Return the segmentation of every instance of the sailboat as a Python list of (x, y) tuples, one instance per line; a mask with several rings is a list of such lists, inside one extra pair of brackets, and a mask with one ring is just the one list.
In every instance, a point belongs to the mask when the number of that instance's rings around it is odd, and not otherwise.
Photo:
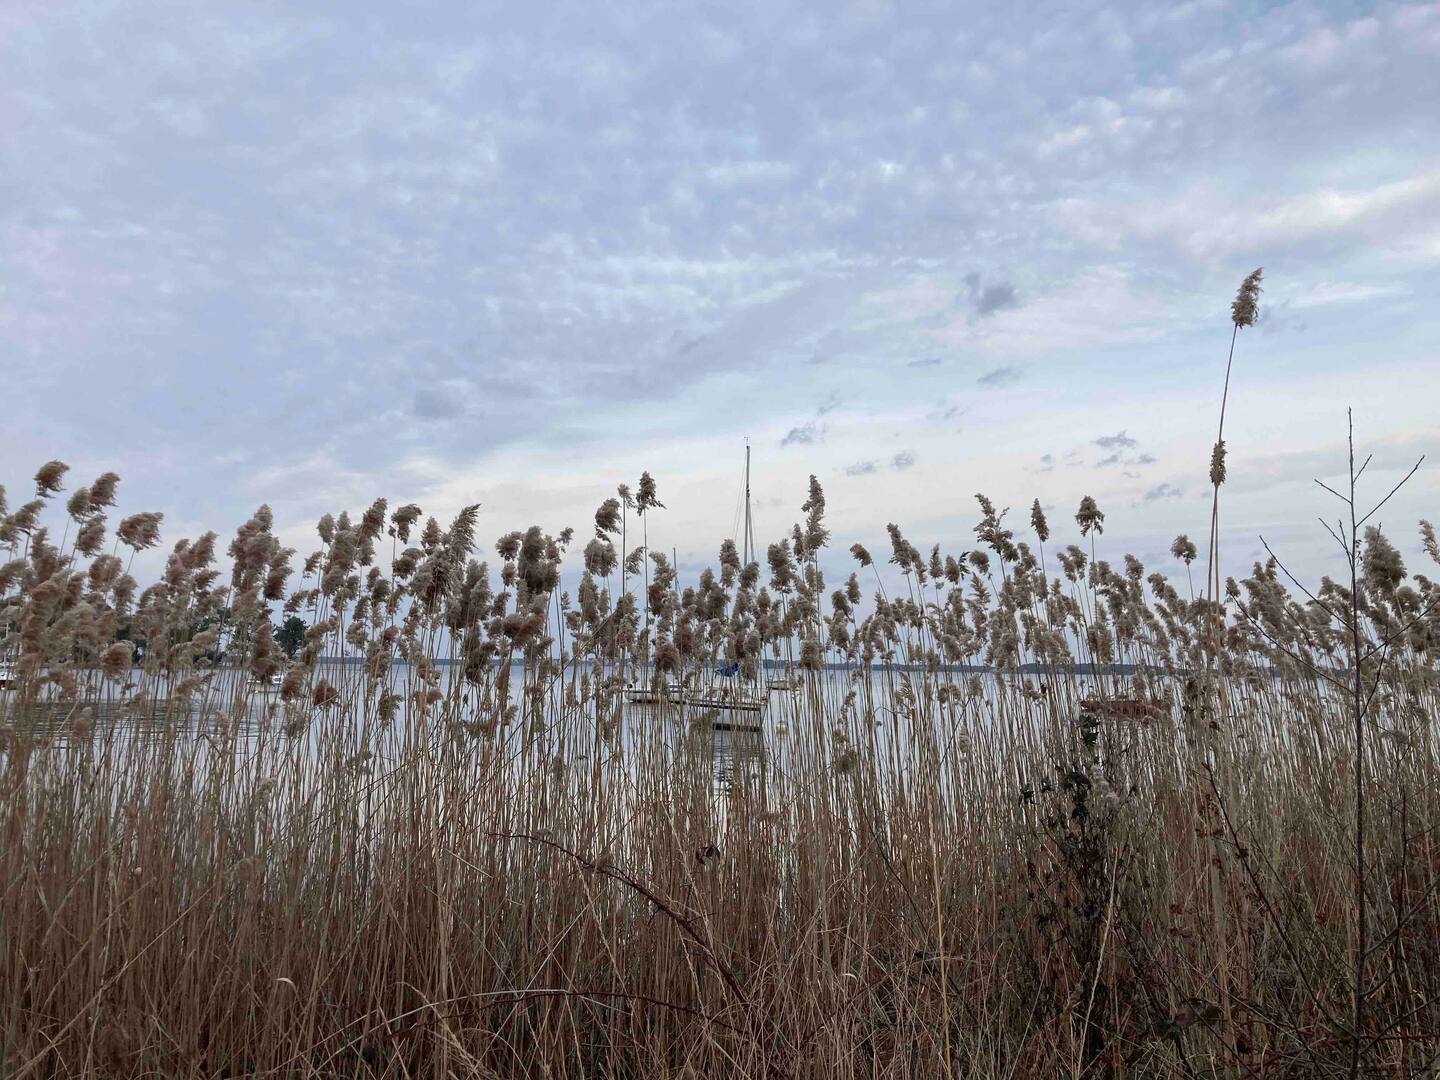
[[(706, 686), (688, 687), (667, 682), (627, 688), (626, 699), (632, 705), (683, 705), (688, 707), (758, 714), (765, 709), (768, 695), (758, 695), (748, 692), (736, 684), (728, 684), (711, 679)], [(745, 447), (744, 520), (742, 535), (742, 566), (754, 560), (755, 554), (750, 482), (751, 458), (748, 440)], [(734, 679), (738, 674), (739, 662), (720, 663), (712, 674), (720, 679)], [(713, 725), (719, 730), (736, 729), (759, 730), (758, 725), (718, 722)]]
[[(753, 531), (753, 524), (751, 512), (750, 468), (750, 447), (747, 439), (744, 493), (745, 494), (742, 566), (756, 560), (757, 554)], [(771, 677), (766, 680), (764, 694), (767, 698), (770, 693), (799, 690), (800, 683), (787, 671), (784, 678)]]

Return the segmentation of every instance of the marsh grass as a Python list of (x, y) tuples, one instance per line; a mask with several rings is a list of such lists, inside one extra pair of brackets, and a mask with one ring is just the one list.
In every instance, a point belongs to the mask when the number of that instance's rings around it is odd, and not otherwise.
[[(493, 567), (476, 559), (476, 507), (444, 527), (412, 506), (325, 517), (298, 574), (264, 507), (238, 530), (221, 573), (215, 534), (176, 543), (158, 579), (142, 590), (129, 574), (129, 555), (159, 542), (160, 514), (129, 515), (106, 553), (103, 514), (117, 498), (113, 473), (69, 499), (59, 545), (48, 522), (67, 470), (52, 461), (36, 476), (36, 499), (0, 516), (0, 634), (16, 672), (0, 733), (0, 1072), (7, 1076), (1303, 1077), (1428, 1075), (1440, 1050), (1440, 777), (1436, 728), (1440, 592), (1377, 530), (1350, 529), (1345, 577), (1298, 595), (1275, 557), (1220, 585), (1212, 575), (1200, 598), (1127, 556), (1119, 569), (1093, 557), (1104, 514), (1088, 496), (1076, 516), (1080, 544), (1059, 545), (1037, 502), (1030, 516), (1039, 556), (983, 496), (974, 550), (922, 553), (892, 524), (888, 591), (869, 552), (856, 544), (857, 574), (829, 590), (818, 557), (829, 541), (819, 483), (763, 570), (722, 544), (717, 566), (682, 588), (667, 560), (628, 547), (628, 513), (660, 506), (651, 477), (600, 506), (572, 597), (560, 574), (571, 538), (532, 528), (500, 537)], [(681, 685), (705, 685), (723, 663), (754, 684), (783, 669), (799, 687), (771, 697), (763, 735), (716, 780), (713, 710), (627, 706), (623, 689), (638, 673)], [(293, 660), (274, 641), (272, 618), (300, 612), (310, 629)], [(1197, 549), (1181, 536), (1173, 551), (1187, 573)], [(1433, 530), (1422, 523), (1421, 548), (1440, 562)]]

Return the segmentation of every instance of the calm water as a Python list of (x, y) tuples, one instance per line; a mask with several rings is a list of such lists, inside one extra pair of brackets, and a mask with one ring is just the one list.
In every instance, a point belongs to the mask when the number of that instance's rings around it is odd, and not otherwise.
[[(603, 764), (626, 763), (635, 775), (683, 766), (708, 768), (716, 794), (729, 793), (738, 782), (760, 783), (793, 765), (790, 736), (813, 722), (811, 713), (802, 714), (806, 694), (821, 696), (826, 727), (845, 724), (847, 692), (858, 710), (884, 720), (880, 738), (892, 746), (911, 737), (904, 672), (872, 672), (868, 689), (855, 683), (851, 672), (829, 668), (802, 690), (765, 693), (763, 712), (624, 703), (614, 737), (596, 742), (594, 720), (565, 707), (558, 692), (549, 698), (543, 723), (516, 721), (485, 736), (532, 769), (538, 759), (556, 768), (590, 769), (599, 755)], [(169, 739), (201, 756), (222, 752), (229, 763), (271, 753), (330, 765), (363, 756), (376, 774), (415, 753), (418, 723), (404, 720), (347, 724), (333, 711), (316, 720), (310, 708), (284, 705), (275, 691), (256, 688), (236, 670), (217, 671), (213, 686), (181, 703), (165, 683), (133, 670), (125, 700), (114, 687), (82, 715), (76, 704), (44, 699), (29, 707), (23, 720), (12, 715), (15, 692), (0, 692), (0, 713), (6, 724), (23, 723), (42, 745), (61, 752), (82, 752), (99, 744), (139, 748), (161, 739)], [(474, 739), (479, 703), (463, 696), (458, 723), (433, 718), (422, 734), (436, 746), (448, 738)], [(358, 665), (322, 660), (319, 675), (336, 686), (356, 686), (363, 675)], [(388, 678), (392, 691), (404, 695), (417, 684), (413, 669), (395, 663)], [(990, 703), (997, 699), (998, 685), (992, 676), (984, 676), (977, 687)], [(971, 693), (972, 676), (952, 672), (949, 681)], [(441, 688), (458, 669), (440, 669)], [(511, 674), (518, 690), (519, 668)]]
[[(82, 702), (58, 700), (52, 688), (18, 714), (15, 690), (0, 691), (0, 722), (9, 728), (23, 728), (42, 748), (70, 754), (101, 745), (122, 749), (167, 739), (198, 752), (224, 749), (229, 755), (247, 758), (284, 741), (303, 754), (318, 758), (322, 744), (331, 745), (337, 732), (333, 715), (328, 723), (309, 722), (311, 710), (282, 703), (277, 692), (252, 684), (232, 670), (218, 674), (208, 693), (201, 691), (184, 700), (171, 695), (168, 683), (133, 669), (125, 682), (131, 688), (121, 693), (114, 684), (96, 699), (89, 696)], [(709, 754), (711, 775), (718, 791), (728, 791), (737, 780), (762, 778), (767, 757), (766, 733), (788, 710), (779, 693), (770, 694), (763, 714), (725, 709), (678, 709), (673, 705), (623, 704), (620, 749), (649, 764), (698, 752)], [(531, 742), (578, 767), (589, 764), (595, 748), (591, 721), (549, 708), (544, 731), (531, 730)], [(399, 718), (387, 725), (372, 721), (367, 732), (353, 731), (355, 754), (368, 752), (377, 767), (399, 762), (406, 751), (406, 720)], [(334, 661), (321, 661), (319, 675), (336, 685), (357, 675), (357, 666)], [(392, 666), (389, 682), (392, 690), (402, 694), (410, 690), (413, 673), (403, 663)], [(501, 732), (511, 744), (519, 742), (519, 721)], [(615, 746), (602, 746), (601, 753), (616, 753)], [(431, 722), (437, 737), (444, 725)]]

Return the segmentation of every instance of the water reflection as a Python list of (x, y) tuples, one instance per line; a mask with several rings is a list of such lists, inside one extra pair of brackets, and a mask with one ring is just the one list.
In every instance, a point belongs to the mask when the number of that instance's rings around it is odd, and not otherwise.
[(763, 778), (766, 762), (765, 738), (762, 732), (754, 731), (717, 729), (712, 734), (712, 774), (718, 792), (728, 795), (735, 785), (757, 785)]
[[(248, 757), (263, 745), (290, 742), (304, 756), (319, 759), (329, 739), (342, 732), (352, 751), (368, 749), (378, 761), (398, 762), (406, 734), (403, 713), (392, 722), (343, 723), (332, 711), (318, 724), (319, 714), (307, 704), (284, 704), (274, 690), (241, 682), (232, 697), (224, 691), (169, 697), (165, 683), (151, 680), (150, 691), (76, 701), (47, 696), (22, 698), (14, 691), (0, 691), (0, 722), (4, 728), (0, 751), (3, 756), (11, 736), (24, 737), (32, 749), (136, 748), (160, 740)], [(682, 760), (708, 770), (716, 797), (726, 797), (739, 787), (753, 790), (765, 782), (768, 758), (765, 730), (772, 724), (769, 706), (763, 712), (624, 703), (618, 744), (599, 751), (603, 760), (617, 751), (630, 759), (632, 769), (652, 769), (667, 757), (673, 768)], [(557, 715), (549, 717), (549, 740), (565, 744), (565, 757), (577, 763), (589, 761), (597, 750), (590, 723)], [(431, 717), (437, 737), (466, 726), (467, 717), (448, 727)], [(408, 678), (404, 671), (392, 673), (392, 686), (403, 693)], [(131, 683), (144, 686), (137, 671)]]

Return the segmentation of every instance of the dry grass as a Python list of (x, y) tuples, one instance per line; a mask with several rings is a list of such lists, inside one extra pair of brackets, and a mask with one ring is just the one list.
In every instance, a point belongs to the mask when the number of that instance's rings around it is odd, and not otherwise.
[[(681, 589), (663, 558), (636, 587), (632, 510), (658, 508), (653, 481), (602, 506), (573, 599), (560, 590), (566, 536), (513, 532), (497, 542), (498, 581), (476, 560), (473, 507), (445, 529), (410, 506), (320, 522), (321, 547), (295, 576), (264, 509), (236, 533), (228, 580), (215, 571), (216, 537), (177, 544), (159, 581), (140, 591), (119, 551), (157, 543), (159, 515), (126, 517), (110, 553), (100, 541), (114, 477), (71, 495), (59, 545), (44, 523), (66, 470), (46, 464), (34, 499), (0, 521), (0, 632), (19, 679), (4, 695), (0, 772), (0, 1071), (7, 1076), (1303, 1077), (1428, 1075), (1440, 1050), (1440, 749), (1435, 730), (1440, 587), (1405, 570), (1386, 537), (1357, 525), (1353, 577), (1296, 600), (1274, 560), (1209, 602), (1128, 560), (1118, 571), (1074, 545), (1044, 554), (1050, 527), (1036, 504), (1033, 551), (983, 498), (975, 551), (922, 554), (892, 525), (892, 595), (852, 578), (828, 595), (817, 554), (828, 541), (818, 483), (791, 538), (769, 549), (768, 584), (725, 543), (716, 571)], [(698, 685), (726, 661), (761, 679), (763, 661), (785, 664), (802, 688), (772, 698), (763, 747), (734, 738), (733, 775), (716, 783), (712, 713), (626, 705), (622, 686), (639, 672)], [(282, 605), (312, 627), (293, 663), (271, 632)], [(1088, 498), (1076, 520), (1083, 539), (1104, 525)], [(1134, 674), (1085, 674), (1085, 664), (1137, 664)], [(257, 689), (251, 675), (284, 677), (278, 694)], [(949, 665), (992, 664), (993, 680)]]

